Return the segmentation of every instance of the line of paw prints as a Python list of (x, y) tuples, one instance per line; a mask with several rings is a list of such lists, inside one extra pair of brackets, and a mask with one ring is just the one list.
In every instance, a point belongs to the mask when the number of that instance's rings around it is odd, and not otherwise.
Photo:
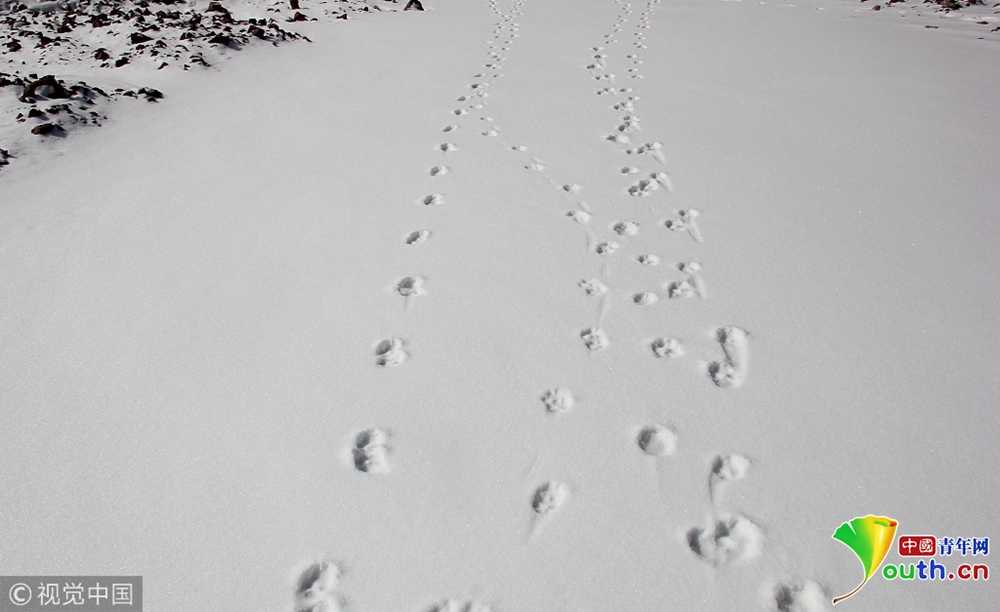
[[(345, 599), (336, 591), (341, 573), (338, 565), (322, 560), (311, 565), (301, 574), (296, 592), (296, 612), (338, 612), (346, 607)], [(357, 433), (349, 450), (350, 462), (358, 472), (373, 475), (389, 473), (390, 433), (387, 429), (373, 427)], [(394, 368), (403, 365), (410, 356), (407, 339), (397, 337), (389, 337), (377, 343), (374, 350), (375, 364), (383, 368)], [(470, 84), (471, 93), (457, 98), (466, 105), (453, 110), (452, 115), (459, 118), (468, 115), (470, 111), (484, 108), (489, 82), (481, 80)], [(409, 304), (410, 300), (426, 294), (426, 276), (410, 274), (394, 282), (393, 290)], [(449, 599), (430, 608), (433, 612), (490, 612), (489, 606), (473, 601), (460, 601)], [(512, 18), (520, 14), (523, 0), (516, 1), (511, 15), (505, 16), (500, 12), (494, 0), (489, 5), (502, 17), (494, 32), (495, 39), (501, 35), (505, 22), (510, 29), (508, 43), (517, 35), (517, 25)], [(540, 492), (533, 504), (537, 513), (546, 513), (563, 502), (559, 487), (553, 487), (549, 499)], [(423, 228), (410, 231), (402, 241), (410, 247), (418, 247), (428, 242), (433, 236), (432, 229)], [(485, 67), (494, 71), (493, 77), (503, 76), (497, 73), (504, 59), (493, 40), (489, 53), (491, 60)], [(424, 206), (440, 206), (446, 203), (445, 194), (437, 192), (420, 197), (419, 202)], [(451, 156), (460, 149), (451, 139), (434, 146), (439, 155)], [(443, 163), (430, 166), (428, 173), (431, 177), (445, 177), (452, 174), (452, 167)], [(486, 126), (484, 136), (497, 136), (500, 132), (489, 117), (483, 117)], [(455, 135), (461, 127), (457, 124), (448, 124), (441, 131), (446, 134)], [(474, 78), (485, 79), (487, 75), (479, 72)]]
[[(498, 52), (495, 39), (501, 35), (505, 27), (509, 28), (508, 37), (502, 44), (509, 44), (517, 35), (517, 23), (513, 21), (513, 17), (521, 14), (523, 0), (515, 3), (511, 15), (504, 15), (495, 3), (491, 3), (491, 8), (501, 17), (494, 28), (494, 40), (486, 41), (490, 44), (489, 53), (491, 60), (485, 67), (494, 71), (493, 78), (501, 76), (498, 71), (504, 59)], [(485, 107), (485, 100), (489, 95), (486, 90), (490, 84), (485, 73), (477, 73), (472, 77), (478, 80), (469, 85), (471, 93), (459, 96), (457, 100), (465, 105), (450, 112), (453, 116), (462, 117), (468, 115), (471, 110), (480, 110)], [(376, 365), (383, 367), (395, 367), (404, 363), (409, 355), (404, 338), (393, 337), (380, 341), (375, 350)], [(396, 284), (395, 291), (405, 299), (407, 307), (413, 298), (427, 294), (425, 286), (426, 277), (419, 275), (405, 277)], [(432, 229), (422, 228), (409, 232), (404, 238), (404, 244), (417, 247), (428, 242), (433, 235)], [(418, 201), (424, 206), (439, 206), (446, 203), (446, 194), (438, 192), (421, 196)], [(443, 163), (430, 166), (428, 174), (433, 177), (444, 177), (452, 174), (452, 167)], [(446, 155), (459, 151), (459, 146), (450, 140), (435, 145), (435, 150)], [(492, 117), (482, 117), (488, 126), (484, 135), (497, 136), (500, 132), (492, 123)], [(462, 127), (457, 124), (447, 124), (442, 129), (442, 133), (453, 135)]]

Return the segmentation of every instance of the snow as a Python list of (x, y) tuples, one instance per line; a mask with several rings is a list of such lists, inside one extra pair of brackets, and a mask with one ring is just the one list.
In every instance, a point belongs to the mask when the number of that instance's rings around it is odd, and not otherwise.
[[(426, 0), (424, 12), (354, 10), (345, 22), (324, 5), (301, 2), (314, 21), (282, 25), (308, 38), (211, 55), (212, 68), (163, 69), (143, 58), (115, 71), (85, 64), (53, 64), (51, 74), (112, 90), (151, 87), (164, 93), (162, 101), (120, 100), (100, 107), (109, 119), (59, 138), (35, 137), (9, 121), (17, 92), (0, 87), (1, 145), (15, 155), (0, 171), (0, 500), (0, 574), (143, 575), (146, 610), (720, 610), (821, 610), (860, 582), (861, 564), (830, 537), (841, 522), (872, 513), (896, 518), (902, 533), (988, 537), (997, 522), (998, 304), (1000, 76), (994, 10), (980, 5), (945, 14), (936, 6), (817, 0), (780, 1)], [(857, 610), (992, 610), (996, 582), (900, 583), (875, 577), (846, 604)], [(232, 4), (235, 17), (269, 6)], [(17, 71), (49, 74), (39, 62)]]

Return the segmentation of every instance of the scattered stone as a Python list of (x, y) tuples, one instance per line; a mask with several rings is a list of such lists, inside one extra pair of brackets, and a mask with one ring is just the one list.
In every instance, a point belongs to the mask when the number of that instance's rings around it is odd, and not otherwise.
[(211, 44), (219, 44), (225, 46), (232, 46), (233, 42), (234, 42), (232, 38), (226, 35), (222, 34), (217, 34), (207, 41)]
[(44, 123), (32, 128), (31, 133), (34, 135), (46, 135), (63, 133), (64, 131), (62, 127), (54, 123)]
[(47, 75), (26, 85), (19, 99), (22, 102), (28, 103), (32, 102), (35, 96), (40, 96), (52, 99), (55, 98), (67, 98), (71, 95), (53, 75)]
[(163, 94), (159, 91), (151, 88), (143, 87), (136, 92), (140, 95), (144, 95), (149, 102), (155, 102), (163, 98)]

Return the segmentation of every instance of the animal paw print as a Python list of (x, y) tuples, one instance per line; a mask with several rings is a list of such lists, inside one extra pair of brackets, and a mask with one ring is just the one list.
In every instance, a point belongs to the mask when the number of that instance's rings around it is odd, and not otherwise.
[(406, 244), (413, 245), (421, 244), (427, 241), (431, 235), (431, 231), (424, 229), (411, 232), (405, 239)]
[(575, 405), (575, 400), (570, 390), (562, 387), (557, 387), (548, 390), (542, 395), (541, 399), (548, 412), (554, 414), (559, 414), (569, 411)]
[(668, 219), (664, 224), (669, 230), (681, 232), (686, 231), (697, 242), (703, 242), (703, 238), (696, 220), (700, 213), (697, 209), (684, 209), (677, 212), (680, 219)]
[(408, 357), (403, 340), (399, 338), (394, 337), (381, 341), (375, 349), (376, 360), (376, 364), (383, 367), (395, 367), (402, 364)]
[(354, 465), (357, 470), (365, 473), (384, 474), (389, 472), (387, 456), (390, 451), (389, 442), (390, 435), (388, 431), (377, 428), (372, 428), (361, 432), (355, 437), (355, 444), (352, 452)]
[(637, 305), (650, 305), (656, 302), (659, 298), (655, 293), (649, 292), (640, 292), (633, 295), (632, 298), (633, 302)]
[(741, 386), (744, 382), (748, 373), (748, 335), (746, 331), (736, 327), (722, 327), (717, 332), (717, 338), (725, 355), (725, 359), (709, 364), (708, 372), (714, 383), (721, 388), (735, 388)]
[(636, 442), (641, 450), (648, 455), (655, 456), (666, 456), (673, 455), (676, 451), (678, 439), (675, 431), (667, 426), (656, 424), (648, 426), (642, 428), (636, 438)]
[(709, 493), (713, 503), (718, 501), (723, 489), (728, 483), (745, 478), (752, 466), (752, 462), (746, 457), (740, 454), (718, 456), (714, 461), (709, 481)]
[(715, 566), (745, 563), (754, 559), (760, 554), (765, 538), (763, 530), (755, 523), (745, 516), (724, 514), (709, 520), (706, 525), (690, 529), (687, 534), (688, 546), (698, 557)]
[(423, 284), (425, 279), (421, 276), (409, 276), (400, 280), (396, 286), (396, 291), (402, 296), (408, 298), (423, 295), (426, 293)]
[(549, 481), (538, 487), (535, 492), (532, 498), (532, 508), (535, 513), (543, 517), (551, 514), (561, 507), (565, 502), (569, 495), (569, 489), (567, 485), (556, 481)]
[(581, 280), (579, 285), (589, 296), (600, 296), (606, 294), (608, 287), (603, 283), (596, 279), (590, 279), (588, 280)]
[(636, 235), (639, 231), (640, 227), (638, 223), (631, 221), (622, 221), (614, 224), (612, 229), (619, 235), (625, 237), (631, 237)]
[(611, 255), (619, 248), (620, 244), (616, 242), (612, 241), (606, 241), (597, 245), (596, 252), (601, 255)]
[(774, 598), (777, 612), (825, 612), (830, 609), (827, 603), (830, 599), (819, 584), (809, 580), (777, 585), (774, 590)]
[(343, 599), (336, 591), (339, 585), (342, 573), (337, 565), (328, 561), (319, 561), (312, 564), (301, 573), (296, 591), (296, 612), (338, 612), (343, 609)]
[(651, 342), (650, 347), (654, 355), (659, 358), (667, 357), (670, 358), (677, 358), (683, 356), (684, 350), (681, 342), (676, 338), (668, 337), (656, 338)]
[(662, 144), (658, 142), (649, 142), (635, 148), (626, 150), (626, 153), (632, 155), (651, 155), (663, 164), (665, 161), (662, 152)]
[(586, 347), (590, 350), (595, 352), (603, 349), (607, 347), (609, 343), (608, 335), (602, 330), (598, 328), (588, 328), (579, 334)]

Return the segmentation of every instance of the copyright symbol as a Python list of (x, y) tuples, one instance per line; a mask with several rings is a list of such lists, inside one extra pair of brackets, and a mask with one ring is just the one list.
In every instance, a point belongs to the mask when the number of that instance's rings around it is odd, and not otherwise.
[(16, 605), (21, 606), (25, 605), (30, 601), (32, 596), (31, 589), (29, 586), (23, 583), (17, 583), (12, 586), (9, 591), (9, 600)]

